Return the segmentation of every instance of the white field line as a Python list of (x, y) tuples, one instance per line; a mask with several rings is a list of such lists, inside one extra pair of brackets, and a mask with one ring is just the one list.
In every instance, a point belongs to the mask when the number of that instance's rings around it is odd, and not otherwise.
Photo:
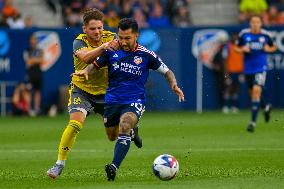
[[(165, 149), (165, 151), (176, 151), (181, 152), (179, 151), (190, 152), (229, 152), (240, 151), (238, 152), (245, 151), (284, 151), (284, 148), (214, 148), (200, 149), (194, 148), (196, 149)], [(0, 149), (0, 153), (56, 153), (57, 151), (58, 150), (39, 149)], [(72, 153), (91, 153), (106, 152), (113, 151), (113, 149), (102, 150), (100, 149), (77, 149), (79, 150), (74, 149), (73, 151), (72, 149)], [(160, 149), (145, 149), (147, 150), (142, 149), (142, 151), (147, 152), (145, 151), (152, 152), (152, 151), (155, 152), (160, 151)]]

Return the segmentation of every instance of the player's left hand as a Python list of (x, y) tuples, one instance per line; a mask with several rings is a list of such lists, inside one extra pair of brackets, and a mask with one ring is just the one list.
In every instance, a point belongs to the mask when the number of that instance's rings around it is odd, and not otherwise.
[(176, 93), (179, 98), (179, 102), (181, 102), (185, 101), (184, 95), (182, 90), (176, 85), (178, 84), (176, 84), (172, 86), (172, 90)]
[(271, 51), (271, 47), (267, 44), (265, 44), (263, 48), (264, 51), (266, 52), (270, 52)]
[(88, 79), (89, 74), (84, 68), (83, 70), (75, 71), (75, 73), (72, 73), (71, 76), (75, 75), (80, 76), (84, 76), (87, 81)]

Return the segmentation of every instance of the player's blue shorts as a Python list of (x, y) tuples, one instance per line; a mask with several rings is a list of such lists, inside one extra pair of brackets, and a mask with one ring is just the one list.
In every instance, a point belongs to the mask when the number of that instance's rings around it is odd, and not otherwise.
[(101, 115), (103, 115), (104, 109), (104, 96), (106, 95), (93, 95), (86, 92), (82, 90), (73, 84), (71, 82), (69, 89), (69, 93), (70, 95), (68, 105), (68, 110), (69, 114), (76, 112), (81, 112), (85, 114), (85, 116), (89, 115), (89, 113), (93, 112), (98, 113)]
[(264, 87), (266, 78), (266, 72), (259, 72), (261, 73), (249, 74), (245, 74), (245, 79), (249, 89), (253, 89), (251, 88), (255, 85), (260, 85), (258, 86)]
[(130, 104), (105, 104), (104, 113), (104, 121), (105, 127), (113, 127), (119, 125), (120, 118), (123, 114), (127, 112), (131, 112), (135, 114), (139, 120), (145, 110), (145, 108), (144, 104), (140, 103), (132, 103)]

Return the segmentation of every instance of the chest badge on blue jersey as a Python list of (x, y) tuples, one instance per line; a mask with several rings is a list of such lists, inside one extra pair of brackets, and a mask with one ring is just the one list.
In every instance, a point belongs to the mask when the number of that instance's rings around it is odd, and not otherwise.
[(142, 62), (142, 57), (136, 56), (134, 58), (134, 62), (137, 66), (138, 65)]
[(265, 38), (264, 37), (260, 37), (259, 40), (259, 42), (264, 43), (265, 42)]
[(115, 70), (119, 69), (119, 66), (117, 62), (113, 63), (112, 65), (114, 69)]

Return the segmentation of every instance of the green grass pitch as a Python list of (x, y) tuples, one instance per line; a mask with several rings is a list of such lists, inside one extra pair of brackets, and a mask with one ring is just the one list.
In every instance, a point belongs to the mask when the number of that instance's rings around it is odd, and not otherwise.
[[(260, 113), (256, 130), (253, 134), (245, 132), (251, 114), (247, 111), (236, 114), (225, 115), (219, 112), (206, 112), (202, 114), (198, 114), (191, 112), (158, 113), (152, 112), (146, 112), (141, 121), (140, 133), (143, 138), (143, 149), (137, 149), (133, 143), (117, 175), (115, 182), (108, 182), (105, 177), (104, 165), (112, 160), (113, 148), (115, 143), (107, 140), (101, 118), (93, 115), (89, 116), (83, 129), (80, 133), (61, 176), (55, 180), (51, 180), (46, 176), (46, 172), (55, 162), (57, 158), (57, 148), (60, 137), (68, 119), (68, 115), (62, 115), (52, 118), (44, 117), (30, 118), (12, 117), (0, 118), (0, 188), (48, 188), (52, 189), (67, 188), (104, 188), (123, 189), (127, 188), (140, 189), (158, 189), (162, 188), (179, 189), (190, 189), (194, 188), (203, 189), (262, 189), (271, 188), (276, 189), (284, 188), (284, 110), (273, 111), (271, 123), (266, 124)], [(168, 181), (161, 181), (154, 177), (152, 170), (152, 163), (155, 157), (164, 153), (169, 153), (176, 157), (180, 165), (180, 172), (174, 180)]]

